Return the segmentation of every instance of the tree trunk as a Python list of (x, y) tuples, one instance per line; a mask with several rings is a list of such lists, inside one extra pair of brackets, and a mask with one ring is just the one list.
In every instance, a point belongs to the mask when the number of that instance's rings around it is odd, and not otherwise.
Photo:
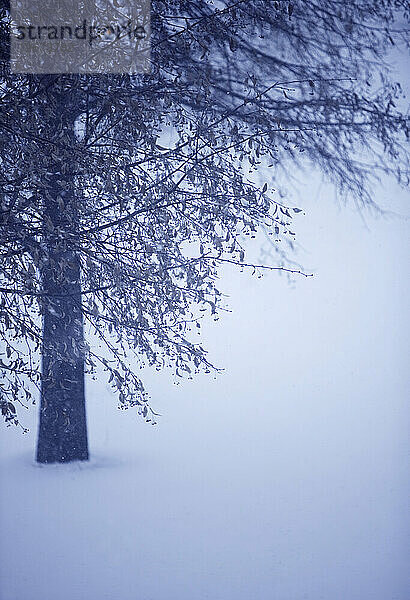
[[(41, 463), (66, 462), (78, 460), (88, 460), (88, 449), (85, 405), (83, 331), (79, 277), (79, 260), (71, 253), (53, 253), (43, 271), (43, 291), (49, 295), (44, 301), (42, 365), (42, 377), (40, 417), (37, 452), (37, 461)], [(56, 277), (57, 265), (64, 265), (64, 283)]]
[(55, 140), (44, 179), (43, 208), (43, 229), (42, 244), (44, 255), (41, 267), (43, 327), (41, 401), (37, 453), (36, 460), (40, 463), (68, 462), (78, 460), (88, 460), (88, 451), (84, 381), (84, 337), (81, 302), (80, 261), (77, 253), (79, 224), (75, 182), (75, 150), (76, 142), (74, 130), (75, 111), (73, 105), (74, 98), (59, 88), (57, 78), (48, 75), (46, 82), (49, 86), (49, 97), (44, 109), (48, 139)]

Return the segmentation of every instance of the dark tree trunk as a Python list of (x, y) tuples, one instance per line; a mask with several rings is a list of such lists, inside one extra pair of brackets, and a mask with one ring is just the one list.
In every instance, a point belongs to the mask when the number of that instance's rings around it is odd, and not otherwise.
[[(50, 255), (49, 263), (43, 268), (43, 291), (49, 295), (44, 302), (42, 366), (42, 379), (40, 417), (37, 452), (37, 461), (41, 463), (66, 462), (78, 460), (88, 460), (88, 451), (84, 383), (84, 369), (83, 330), (78, 259), (71, 253), (56, 253)], [(71, 264), (64, 267), (64, 282), (56, 278), (57, 265)]]
[(54, 140), (53, 148), (44, 178), (43, 209), (43, 232), (42, 243), (44, 256), (41, 268), (42, 290), (43, 334), (42, 357), (42, 376), (39, 433), (36, 460), (41, 463), (68, 462), (78, 460), (88, 460), (88, 452), (84, 381), (84, 338), (81, 302), (80, 261), (78, 255), (78, 200), (75, 187), (75, 151), (76, 141), (74, 131), (75, 99), (59, 87), (57, 78), (48, 75), (46, 79), (49, 97), (44, 109), (48, 138)]

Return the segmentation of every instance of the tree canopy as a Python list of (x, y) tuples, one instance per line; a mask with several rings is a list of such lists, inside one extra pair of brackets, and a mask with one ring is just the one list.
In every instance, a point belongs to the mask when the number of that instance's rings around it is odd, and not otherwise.
[[(32, 400), (33, 387), (41, 382), (42, 315), (53, 310), (53, 297), (69, 295), (70, 274), (80, 277), (82, 318), (88, 331), (103, 345), (73, 342), (73, 354), (84, 357), (87, 371), (93, 373), (100, 363), (105, 369), (123, 407), (135, 406), (147, 421), (156, 422), (136, 365), (171, 366), (177, 376), (190, 376), (201, 369), (212, 370), (212, 364), (196, 335), (204, 315), (219, 313), (222, 297), (215, 278), (223, 262), (246, 265), (246, 238), (265, 226), (271, 233), (278, 259), (273, 269), (290, 269), (278, 239), (293, 241), (292, 219), (299, 210), (274, 190), (302, 164), (314, 164), (348, 197), (365, 205), (372, 204), (371, 186), (380, 174), (393, 175), (403, 184), (406, 174), (405, 140), (408, 133), (406, 118), (398, 106), (402, 86), (390, 77), (387, 55), (392, 45), (406, 43), (407, 2), (383, 0), (353, 1), (212, 1), (154, 0), (151, 15), (151, 71), (143, 74), (47, 75), (11, 74), (4, 30), (1, 61), (0, 252), (0, 334), (5, 347), (0, 359), (0, 398), (6, 422), (18, 424), (17, 407)], [(265, 184), (255, 185), (248, 173), (260, 167), (270, 171)], [(43, 285), (49, 269), (56, 283), (52, 291)], [(67, 348), (56, 346), (53, 351), (63, 360)], [(2, 23), (7, 23), (8, 9), (2, 7)]]

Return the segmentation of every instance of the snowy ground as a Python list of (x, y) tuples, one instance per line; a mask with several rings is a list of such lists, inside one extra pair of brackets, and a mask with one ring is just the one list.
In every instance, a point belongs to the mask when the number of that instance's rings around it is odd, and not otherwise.
[(117, 411), (104, 382), (90, 386), (88, 411), (92, 460), (89, 466), (36, 467), (33, 463), (35, 420), (27, 437), (10, 428), (1, 434), (0, 600), (407, 600), (410, 592), (406, 580), (406, 512), (407, 472), (406, 399), (408, 395), (406, 309), (408, 304), (406, 222), (394, 219), (369, 221), (370, 232), (353, 214), (310, 204), (308, 216), (298, 220), (299, 237), (307, 251), (299, 258), (317, 273), (314, 279), (298, 279), (293, 287), (274, 274), (259, 280), (240, 273), (226, 275), (224, 289), (230, 293), (233, 312), (206, 328), (204, 338), (215, 362), (227, 368), (217, 380), (202, 377), (177, 387), (163, 373), (148, 376), (154, 404), (164, 415), (157, 427), (146, 426), (130, 413)]

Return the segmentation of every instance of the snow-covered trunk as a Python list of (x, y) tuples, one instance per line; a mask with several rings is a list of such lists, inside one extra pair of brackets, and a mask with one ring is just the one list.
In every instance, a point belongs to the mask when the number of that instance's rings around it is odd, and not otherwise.
[(44, 190), (43, 231), (43, 245), (45, 256), (41, 270), (43, 319), (42, 372), (40, 415), (37, 452), (37, 461), (41, 463), (65, 462), (88, 459), (88, 452), (84, 381), (84, 336), (81, 300), (80, 261), (76, 251), (79, 230), (78, 211), (74, 182), (75, 170), (73, 156), (68, 160), (69, 148), (72, 154), (75, 147), (74, 122), (68, 105), (61, 96), (56, 103), (52, 118), (53, 132), (57, 142), (50, 157)]

